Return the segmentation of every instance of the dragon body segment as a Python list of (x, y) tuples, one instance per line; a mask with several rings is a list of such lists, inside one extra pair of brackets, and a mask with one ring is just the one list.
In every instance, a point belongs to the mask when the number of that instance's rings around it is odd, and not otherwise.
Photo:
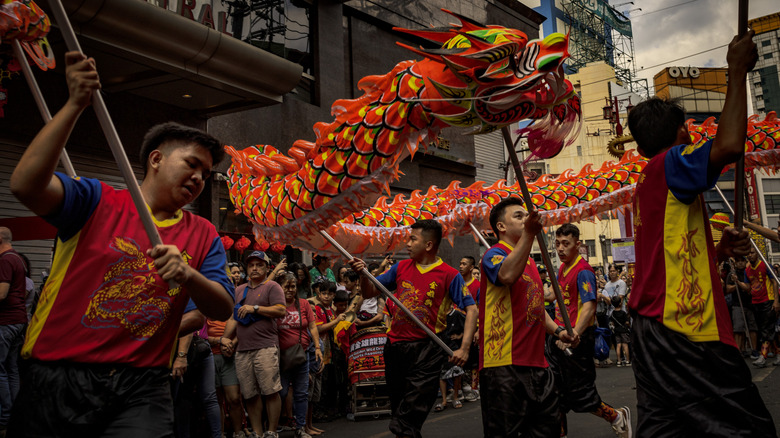
[[(478, 181), (464, 188), (455, 180), (445, 188), (431, 187), (424, 193), (416, 190), (408, 196), (398, 195), (391, 199), (382, 197), (370, 208), (352, 214), (327, 229), (348, 251), (355, 253), (383, 253), (394, 250), (405, 243), (410, 231), (408, 226), (420, 219), (435, 219), (443, 225), (445, 234), (451, 241), (456, 236), (471, 233), (470, 222), (482, 229), (489, 229), (488, 218), (491, 207), (507, 196), (523, 197), (517, 184), (508, 185), (504, 179), (490, 185)], [(552, 226), (594, 218), (632, 202), (636, 182), (648, 161), (631, 149), (617, 162), (606, 162), (596, 169), (591, 164), (576, 172), (568, 170), (557, 176), (544, 175), (528, 185), (535, 207), (541, 210), (544, 226)], [(780, 165), (780, 121), (773, 112), (760, 121), (756, 116), (750, 116), (745, 146), (747, 167), (775, 169)], [(699, 124), (687, 122), (693, 145), (697, 145), (713, 138), (718, 130), (713, 118)], [(334, 251), (316, 236), (308, 239), (300, 238), (286, 243), (314, 251)]]
[(498, 26), (480, 27), (459, 16), (463, 24), (458, 27), (417, 31), (398, 29), (441, 44), (440, 48), (429, 50), (409, 48), (426, 59), (418, 61), (403, 61), (385, 75), (365, 77), (357, 86), (365, 93), (357, 99), (339, 100), (332, 105), (333, 122), (314, 124), (315, 142), (297, 140), (286, 156), (267, 144), (239, 150), (229, 146), (225, 148), (233, 159), (227, 176), (231, 199), (238, 211), (253, 221), (256, 237), (272, 241), (294, 242), (316, 236), (317, 231), (371, 205), (399, 174), (398, 167), (402, 160), (413, 155), (443, 128), (449, 126), (471, 128), (473, 133), (489, 132), (530, 117), (535, 122), (525, 130), (539, 156), (554, 153), (572, 140), (579, 128), (580, 112), (579, 99), (570, 83), (564, 79), (561, 64), (568, 54), (566, 36), (556, 34), (530, 42), (522, 32)]
[[(461, 27), (417, 31), (398, 29), (438, 43), (440, 48), (428, 50), (407, 47), (425, 59), (402, 62), (385, 75), (364, 77), (358, 84), (364, 94), (357, 99), (339, 100), (332, 105), (333, 122), (314, 124), (315, 142), (298, 140), (285, 155), (267, 144), (240, 149), (225, 147), (234, 160), (227, 174), (231, 198), (237, 210), (254, 222), (255, 239), (280, 245), (290, 244), (306, 250), (336, 252), (317, 232), (324, 229), (352, 253), (378, 253), (391, 251), (406, 241), (410, 224), (421, 219), (435, 219), (443, 224), (447, 238), (470, 233), (472, 222), (486, 230), (490, 207), (507, 196), (521, 196), (519, 187), (502, 181), (489, 185), (479, 182), (463, 188), (457, 181), (442, 189), (436, 187), (391, 199), (379, 196), (399, 174), (400, 161), (413, 155), (445, 126), (469, 128), (475, 134), (489, 132), (528, 118), (533, 122), (518, 133), (528, 138), (532, 154), (539, 159), (554, 156), (578, 134), (581, 104), (570, 83), (563, 78), (561, 63), (568, 56), (566, 36), (554, 33), (543, 40), (528, 41), (524, 33), (497, 26), (480, 27), (460, 17)], [(529, 186), (535, 206), (542, 211), (546, 227), (591, 218), (631, 202), (638, 177), (648, 161), (633, 152), (624, 154), (619, 162), (586, 166), (578, 172), (567, 171), (557, 177), (543, 176)], [(779, 161), (780, 123), (773, 112), (763, 120), (751, 116), (746, 144), (747, 166), (775, 166)], [(694, 145), (714, 137), (717, 126), (711, 119), (699, 125), (687, 122)]]

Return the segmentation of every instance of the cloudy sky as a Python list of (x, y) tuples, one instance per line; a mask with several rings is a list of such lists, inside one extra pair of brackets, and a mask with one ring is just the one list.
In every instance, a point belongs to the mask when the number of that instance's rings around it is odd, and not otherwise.
[[(618, 6), (617, 9), (624, 12), (631, 18), (634, 38), (636, 64), (638, 71), (636, 76), (648, 79), (648, 83), (652, 86), (652, 76), (667, 66), (725, 67), (727, 46), (737, 31), (738, 2), (734, 0), (634, 0), (633, 4)], [(751, 0), (749, 4), (748, 18), (752, 19), (780, 11), (780, 3), (776, 0)], [(626, 0), (610, 0), (611, 5), (619, 5)]]

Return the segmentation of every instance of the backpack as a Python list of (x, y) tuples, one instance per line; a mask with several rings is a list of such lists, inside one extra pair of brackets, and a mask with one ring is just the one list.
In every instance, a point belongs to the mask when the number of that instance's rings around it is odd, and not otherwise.
[(601, 360), (606, 360), (609, 356), (610, 349), (608, 341), (608, 337), (612, 334), (608, 328), (595, 327), (595, 345), (594, 358)]

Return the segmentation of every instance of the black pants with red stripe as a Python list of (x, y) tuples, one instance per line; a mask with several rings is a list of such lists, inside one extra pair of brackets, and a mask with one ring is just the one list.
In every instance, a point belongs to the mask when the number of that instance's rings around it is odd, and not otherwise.
[(752, 379), (750, 371), (738, 349), (720, 342), (693, 342), (683, 335), (668, 329), (664, 325), (652, 318), (635, 315), (632, 330), (632, 360), (637, 386), (638, 423), (635, 437), (777, 437), (775, 425)]

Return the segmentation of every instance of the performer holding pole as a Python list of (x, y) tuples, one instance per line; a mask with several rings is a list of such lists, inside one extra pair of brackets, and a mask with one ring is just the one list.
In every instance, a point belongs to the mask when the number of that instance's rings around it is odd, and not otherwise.
[(633, 370), (636, 378), (638, 419), (637, 432), (640, 436), (667, 437), (696, 434), (712, 437), (755, 436), (776, 436), (775, 425), (752, 379), (751, 373), (734, 341), (732, 328), (715, 261), (748, 254), (750, 246), (746, 231), (726, 228), (718, 245), (713, 244), (702, 194), (714, 186), (723, 168), (743, 156), (747, 126), (747, 74), (757, 61), (757, 51), (750, 32), (731, 41), (727, 54), (729, 82), (716, 138), (694, 146), (685, 124), (685, 111), (677, 104), (654, 97), (635, 106), (628, 115), (628, 125), (642, 155), (650, 159), (639, 178), (634, 199), (636, 268), (629, 306), (633, 316), (632, 339)]
[[(478, 309), (458, 270), (444, 263), (437, 255), (442, 236), (442, 227), (436, 220), (419, 220), (411, 226), (411, 235), (406, 245), (410, 258), (396, 263), (386, 272), (375, 278), (368, 276), (365, 262), (354, 257), (348, 262), (354, 271), (362, 273), (360, 286), (364, 299), (376, 296), (380, 290), (396, 290), (397, 300), (420, 316), (428, 330), (423, 330), (404, 313), (395, 312), (384, 353), (386, 369), (386, 379), (390, 393), (392, 416), (389, 430), (399, 437), (419, 437), (422, 426), (428, 414), (434, 406), (439, 388), (439, 377), (445, 357), (434, 343), (425, 337), (430, 331), (443, 332), (446, 327), (446, 316), (454, 305), (467, 312), (461, 347), (453, 353), (449, 360), (453, 364), (461, 367), (466, 363), (476, 329)], [(384, 288), (377, 289), (374, 282), (380, 283)]]
[[(505, 144), (515, 172), (516, 178), (521, 188), (525, 204), (529, 214), (534, 210), (534, 206), (527, 185), (525, 181), (520, 163), (513, 145), (508, 127), (503, 127), (502, 132)], [(571, 338), (575, 336), (573, 331), (561, 290), (555, 276), (551, 276), (552, 284), (558, 306), (561, 312), (564, 326)], [(543, 263), (549, 273), (554, 272), (552, 263), (547, 248), (546, 239), (544, 234), (541, 230), (536, 236), (537, 242), (540, 248)]]
[[(30, 359), (8, 428), (8, 436), (168, 436), (173, 428), (169, 370), (173, 345), (178, 336), (183, 313), (196, 308), (212, 319), (225, 319), (231, 315), (233, 287), (225, 272), (225, 252), (213, 224), (181, 209), (200, 194), (213, 166), (224, 158), (223, 144), (205, 132), (173, 123), (159, 125), (148, 132), (140, 151), (145, 174), (141, 190), (149, 204), (143, 204), (143, 211), (155, 220), (169, 245), (154, 245), (140, 225), (139, 215), (127, 190), (117, 190), (92, 178), (71, 178), (54, 170), (75, 125), (101, 85), (94, 60), (76, 51), (65, 54), (65, 72), (70, 95), (66, 103), (32, 140), (10, 178), (10, 189), (20, 202), (58, 229), (52, 272), (41, 295), (38, 309), (30, 323), (21, 356)], [(199, 312), (188, 312), (198, 317), (188, 318), (181, 329), (183, 333), (195, 331), (204, 323)], [(182, 285), (171, 289), (170, 283)]]
[(555, 388), (553, 375), (545, 358), (544, 349), (545, 332), (568, 343), (577, 344), (579, 338), (571, 338), (565, 330), (557, 325), (544, 309), (543, 286), (538, 270), (530, 254), (535, 235), (542, 227), (538, 210), (528, 214), (523, 207), (523, 201), (515, 197), (509, 197), (502, 200), (491, 209), (490, 222), (499, 242), (487, 250), (482, 259), (481, 294), (479, 306), (480, 322), (480, 378), (482, 390), (482, 419), (484, 436), (490, 438), (522, 436), (545, 437), (559, 437), (561, 429), (560, 393)]
[[(425, 324), (421, 321), (402, 303), (374, 276), (368, 270), (365, 266), (360, 270), (355, 270), (372, 283), (374, 287), (380, 291), (385, 298), (390, 300), (416, 325), (432, 340), (440, 346), (448, 356), (453, 356), (453, 351)], [(350, 262), (356, 259), (324, 230), (320, 230), (320, 234)]]

